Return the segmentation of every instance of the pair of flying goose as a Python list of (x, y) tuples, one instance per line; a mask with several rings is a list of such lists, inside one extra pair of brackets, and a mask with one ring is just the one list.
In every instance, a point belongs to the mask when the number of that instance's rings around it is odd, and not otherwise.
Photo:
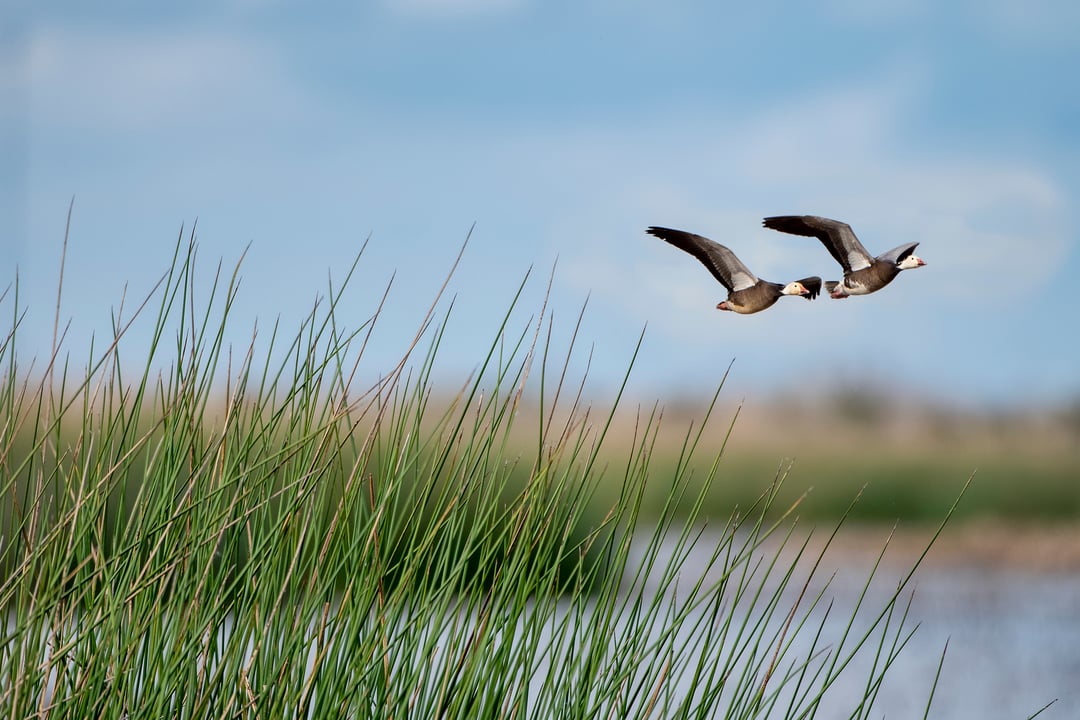
[[(919, 242), (902, 245), (876, 257), (871, 256), (846, 223), (821, 217), (805, 215), (768, 217), (763, 220), (764, 227), (791, 234), (818, 238), (844, 270), (843, 280), (823, 283), (833, 299), (872, 293), (886, 286), (903, 270), (922, 266), (926, 263), (913, 252)], [(822, 287), (821, 277), (813, 276), (786, 284), (774, 283), (757, 278), (729, 248), (702, 236), (678, 230), (653, 226), (647, 232), (696, 257), (729, 292), (727, 299), (717, 305), (717, 309), (749, 314), (765, 310), (785, 295), (802, 296), (809, 300), (816, 298)]]

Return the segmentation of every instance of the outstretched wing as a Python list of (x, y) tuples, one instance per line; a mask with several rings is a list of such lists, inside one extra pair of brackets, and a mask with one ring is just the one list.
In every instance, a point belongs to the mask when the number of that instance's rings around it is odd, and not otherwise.
[(778, 216), (765, 218), (763, 223), (765, 227), (783, 232), (802, 236), (817, 237), (825, 246), (837, 262), (849, 273), (871, 266), (873, 258), (860, 242), (848, 224), (823, 217), (806, 215), (802, 216)]
[(741, 290), (755, 285), (759, 280), (737, 257), (730, 249), (703, 236), (678, 230), (654, 226), (648, 228), (647, 232), (696, 257), (729, 292)]

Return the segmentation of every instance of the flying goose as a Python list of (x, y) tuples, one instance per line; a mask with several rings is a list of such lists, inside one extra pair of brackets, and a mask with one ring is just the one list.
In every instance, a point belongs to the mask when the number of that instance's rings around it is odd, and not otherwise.
[(810, 277), (784, 285), (759, 279), (742, 263), (730, 249), (705, 237), (683, 231), (654, 226), (648, 228), (647, 232), (696, 257), (728, 291), (728, 298), (717, 305), (718, 309), (744, 314), (755, 313), (770, 308), (782, 295), (800, 295), (812, 300), (819, 294), (822, 282), (820, 277)]
[(830, 253), (844, 269), (844, 278), (841, 282), (829, 281), (824, 284), (832, 299), (842, 299), (852, 295), (862, 295), (872, 293), (886, 286), (903, 270), (920, 267), (927, 264), (913, 252), (919, 243), (915, 242), (902, 245), (873, 258), (857, 238), (848, 224), (823, 217), (806, 215), (766, 217), (762, 223), (765, 227), (787, 233), (819, 238)]

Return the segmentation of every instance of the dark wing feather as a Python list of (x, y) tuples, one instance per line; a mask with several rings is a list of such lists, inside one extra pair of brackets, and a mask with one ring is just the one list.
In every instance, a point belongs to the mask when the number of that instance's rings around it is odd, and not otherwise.
[(763, 222), (764, 227), (791, 234), (819, 238), (836, 261), (849, 273), (870, 266), (873, 259), (858, 239), (848, 224), (822, 217), (805, 215), (806, 216), (778, 216), (765, 218)]
[(817, 276), (814, 276), (798, 280), (809, 292), (805, 299), (811, 300), (815, 299), (820, 293), (822, 285), (822, 279)]
[(648, 228), (647, 232), (696, 257), (729, 292), (741, 290), (756, 284), (758, 279), (737, 257), (730, 249), (703, 236), (678, 230), (654, 226)]

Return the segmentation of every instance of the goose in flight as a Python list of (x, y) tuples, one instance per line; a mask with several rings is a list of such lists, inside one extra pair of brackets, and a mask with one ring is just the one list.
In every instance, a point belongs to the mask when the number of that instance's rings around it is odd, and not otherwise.
[(818, 238), (845, 270), (843, 280), (826, 282), (825, 288), (833, 299), (841, 299), (853, 295), (865, 295), (879, 290), (887, 285), (903, 270), (917, 268), (927, 264), (913, 252), (919, 242), (904, 244), (873, 258), (858, 239), (848, 224), (823, 217), (805, 215), (766, 217), (763, 222), (764, 227), (791, 234)]
[(812, 300), (819, 294), (822, 282), (820, 277), (808, 277), (785, 285), (759, 279), (745, 266), (729, 248), (702, 236), (678, 230), (654, 226), (648, 228), (647, 232), (696, 257), (728, 291), (728, 298), (717, 305), (718, 309), (744, 314), (754, 313), (767, 309), (784, 295), (797, 295)]

